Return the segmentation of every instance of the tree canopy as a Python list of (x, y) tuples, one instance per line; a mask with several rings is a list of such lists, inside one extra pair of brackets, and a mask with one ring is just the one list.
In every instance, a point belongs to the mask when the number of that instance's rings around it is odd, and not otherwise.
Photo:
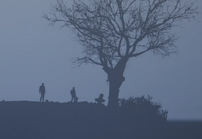
[(117, 92), (122, 83), (125, 79), (123, 75), (128, 60), (132, 58), (137, 57), (149, 51), (162, 56), (168, 56), (173, 53), (176, 53), (176, 47), (174, 43), (179, 37), (171, 30), (178, 25), (181, 21), (186, 20), (194, 19), (197, 12), (197, 8), (193, 2), (188, 2), (184, 0), (74, 0), (71, 7), (62, 0), (57, 0), (57, 4), (52, 6), (52, 10), (49, 14), (45, 14), (44, 18), (52, 24), (59, 22), (62, 22), (63, 26), (72, 29), (76, 36), (78, 41), (83, 47), (83, 57), (79, 57), (76, 61), (78, 64), (89, 63), (102, 66), (104, 71), (108, 74), (109, 82), (116, 82), (112, 88), (118, 88), (115, 90), (109, 90), (113, 92)]

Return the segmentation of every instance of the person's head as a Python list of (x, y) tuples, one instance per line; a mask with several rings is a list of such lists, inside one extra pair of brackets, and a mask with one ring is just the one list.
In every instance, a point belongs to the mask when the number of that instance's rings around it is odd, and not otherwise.
[(75, 87), (73, 87), (73, 90), (75, 90)]
[(99, 98), (103, 98), (104, 95), (102, 94), (100, 94)]
[(42, 86), (44, 86), (44, 83), (42, 83)]

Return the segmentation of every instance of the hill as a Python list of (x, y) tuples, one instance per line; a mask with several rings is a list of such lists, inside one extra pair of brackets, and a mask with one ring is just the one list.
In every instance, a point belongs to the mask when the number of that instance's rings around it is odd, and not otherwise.
[(91, 103), (84, 102), (76, 103), (67, 103), (45, 102), (14, 101), (10, 102), (0, 102), (0, 138), (3, 139), (83, 139), (136, 139), (134, 138), (141, 139), (172, 139), (181, 139), (179, 138), (188, 139), (202, 139), (202, 122), (169, 122), (165, 121), (160, 118), (149, 118), (142, 115), (136, 116), (132, 115), (126, 111), (120, 110), (111, 110), (104, 106), (98, 105)]

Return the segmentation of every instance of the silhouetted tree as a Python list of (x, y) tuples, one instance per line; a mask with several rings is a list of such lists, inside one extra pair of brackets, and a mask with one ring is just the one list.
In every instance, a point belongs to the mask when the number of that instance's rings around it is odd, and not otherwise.
[(176, 52), (176, 47), (174, 43), (177, 37), (171, 30), (178, 23), (183, 20), (189, 20), (194, 18), (197, 13), (197, 7), (194, 7), (194, 3), (190, 1), (180, 0), (88, 0), (84, 1), (80, 0), (74, 0), (72, 6), (68, 7), (69, 5), (62, 0), (57, 0), (56, 5), (53, 5), (50, 13), (44, 15), (44, 18), (54, 25), (57, 22), (62, 22), (64, 27), (72, 29), (80, 43), (84, 48), (83, 52), (84, 56), (76, 59), (77, 64), (89, 63), (101, 66), (108, 76), (109, 86), (109, 97), (108, 106), (118, 106), (118, 101), (119, 89), (125, 79), (124, 73), (127, 62), (132, 58), (137, 57), (149, 51), (162, 56), (168, 56), (171, 54)]

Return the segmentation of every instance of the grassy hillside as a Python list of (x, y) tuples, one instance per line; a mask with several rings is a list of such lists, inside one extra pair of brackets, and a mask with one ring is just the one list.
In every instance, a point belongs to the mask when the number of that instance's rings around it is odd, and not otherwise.
[(182, 136), (185, 139), (202, 139), (202, 122), (167, 122), (159, 117), (146, 116), (141, 114), (132, 113), (123, 109), (111, 110), (104, 106), (100, 106), (95, 104), (85, 102), (75, 103), (34, 102), (22, 101), (16, 102), (0, 102), (0, 138), (3, 139), (83, 139), (144, 139), (176, 139), (181, 139)]

